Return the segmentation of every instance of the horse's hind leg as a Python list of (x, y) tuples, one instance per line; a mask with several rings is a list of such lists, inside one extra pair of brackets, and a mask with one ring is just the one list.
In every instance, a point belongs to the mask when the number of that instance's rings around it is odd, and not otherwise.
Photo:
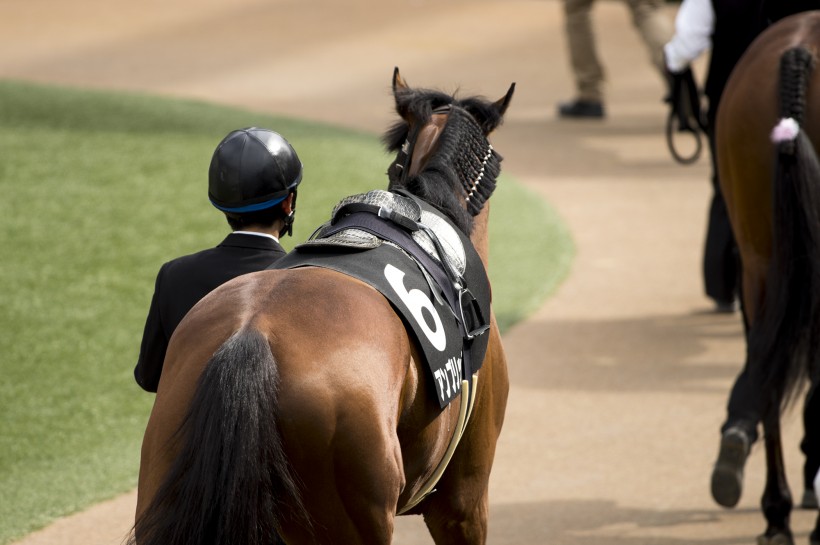
[(468, 492), (465, 496), (453, 495), (435, 497), (436, 493), (426, 500), (432, 502), (425, 510), (424, 519), (430, 533), (436, 545), (483, 545), (487, 542), (488, 520), (488, 498), (486, 490), (477, 501), (471, 503), (472, 495)]
[[(421, 505), (425, 522), (436, 545), (483, 545), (487, 542), (489, 505), (488, 496), (488, 484), (494, 451), (494, 445), (479, 449), (474, 447), (475, 441), (488, 432), (487, 428), (479, 426), (479, 430), (469, 428), (442, 478), (436, 486), (435, 492), (425, 499)], [(494, 441), (496, 436), (493, 430), (486, 438), (486, 442)]]
[(503, 424), (509, 385), (506, 362), (496, 328), (491, 339), (489, 354), (481, 371), (475, 408), (471, 420), (443, 478), (436, 487), (438, 491), (425, 500), (423, 511), (426, 524), (436, 545), (483, 545), (487, 542), (489, 509), (488, 488), (497, 440)]
[(790, 515), (793, 505), (792, 500), (785, 473), (785, 468), (783, 456), (779, 415), (775, 414), (763, 420), (764, 436), (766, 455), (767, 479), (761, 503), (764, 514), (767, 521), (767, 528), (764, 534), (758, 537), (758, 545), (793, 545), (794, 541), (790, 526)]
[[(318, 465), (313, 467), (313, 474), (302, 477), (303, 486), (306, 491), (304, 502), (306, 508), (311, 514), (311, 528), (297, 527), (285, 528), (284, 541), (290, 545), (389, 545), (392, 541), (396, 504), (400, 487), (398, 483), (386, 482), (385, 476), (392, 473), (384, 471), (375, 464), (366, 470), (362, 467), (377, 460), (363, 456), (359, 461), (350, 458), (338, 465), (335, 476)], [(307, 456), (304, 461), (311, 463)]]
[(285, 438), (299, 437), (299, 441), (289, 441), (289, 459), (300, 482), (305, 509), (310, 515), (312, 526), (309, 530), (298, 527), (284, 528), (284, 541), (290, 545), (328, 545), (335, 544), (356, 545), (389, 545), (392, 540), (396, 507), (404, 481), (398, 440), (388, 427), (389, 417), (379, 414), (379, 410), (360, 398), (351, 394), (343, 397), (342, 407), (327, 399), (315, 404), (301, 403), (299, 410), (290, 410), (291, 418), (284, 419)]

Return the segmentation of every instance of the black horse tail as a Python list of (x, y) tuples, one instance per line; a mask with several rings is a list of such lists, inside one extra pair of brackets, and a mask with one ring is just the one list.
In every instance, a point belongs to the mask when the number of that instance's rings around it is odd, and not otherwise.
[(283, 450), (282, 439), (277, 427), (277, 394), (279, 386), (278, 370), (266, 338), (254, 328), (244, 328), (233, 335), (213, 354), (201, 376), (188, 413), (178, 432), (181, 450), (169, 473), (149, 507), (137, 521), (129, 544), (146, 545), (270, 545), (281, 542), (278, 534), (282, 513), (308, 524), (298, 491)]
[(772, 138), (776, 146), (775, 172), (773, 186), (773, 253), (764, 298), (749, 335), (749, 361), (753, 375), (765, 394), (762, 409), (765, 416), (784, 410), (793, 400), (816, 364), (814, 357), (820, 344), (820, 163), (814, 146), (801, 127), (806, 106), (807, 89), (815, 62), (813, 54), (805, 48), (798, 47), (788, 50), (781, 56), (780, 81), (781, 121), (773, 131)]

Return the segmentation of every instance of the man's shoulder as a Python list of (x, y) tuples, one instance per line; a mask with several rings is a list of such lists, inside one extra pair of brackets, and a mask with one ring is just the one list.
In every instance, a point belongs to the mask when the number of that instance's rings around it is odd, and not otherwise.
[(247, 239), (260, 239), (249, 243), (244, 243), (239, 239), (240, 235), (231, 234), (219, 245), (175, 258), (165, 263), (161, 268), (159, 274), (165, 278), (187, 278), (240, 275), (255, 270), (260, 270), (282, 257), (286, 253), (280, 245), (272, 239), (248, 236)]
[(218, 253), (218, 247), (213, 247), (177, 257), (166, 262), (161, 268), (167, 271), (174, 270), (181, 268), (193, 267), (198, 266), (201, 261), (211, 258)]

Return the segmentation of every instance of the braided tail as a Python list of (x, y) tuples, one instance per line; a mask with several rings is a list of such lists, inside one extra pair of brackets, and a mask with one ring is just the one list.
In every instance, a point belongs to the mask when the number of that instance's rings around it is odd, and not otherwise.
[(814, 55), (802, 46), (785, 51), (781, 58), (780, 77), (781, 120), (770, 135), (776, 147), (775, 170), (773, 185), (773, 253), (762, 308), (749, 334), (749, 360), (751, 373), (768, 397), (763, 399), (764, 415), (769, 416), (774, 411), (781, 411), (793, 401), (798, 390), (815, 365), (814, 356), (820, 347), (820, 163), (812, 143), (801, 127), (806, 109), (807, 88), (815, 63)]

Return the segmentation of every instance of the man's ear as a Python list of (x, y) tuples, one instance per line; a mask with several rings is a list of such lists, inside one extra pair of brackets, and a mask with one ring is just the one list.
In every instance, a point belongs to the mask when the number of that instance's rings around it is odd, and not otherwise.
[(295, 192), (291, 192), (281, 204), (284, 217), (282, 218), (283, 226), (279, 233), (280, 237), (287, 235), (291, 236), (295, 212), (295, 199), (296, 195)]
[(294, 208), (294, 193), (290, 193), (281, 204), (283, 212), (287, 215), (289, 215), (293, 212)]

